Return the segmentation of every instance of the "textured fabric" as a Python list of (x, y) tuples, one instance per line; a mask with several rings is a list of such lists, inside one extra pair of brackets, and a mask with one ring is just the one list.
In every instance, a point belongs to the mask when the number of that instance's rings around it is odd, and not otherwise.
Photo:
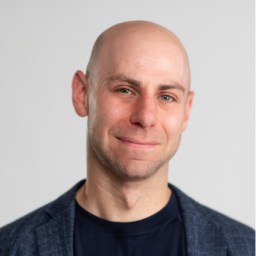
[[(74, 215), (75, 213), (75, 195), (77, 190), (85, 181), (81, 181), (69, 191), (53, 202), (6, 226), (0, 229), (0, 256), (34, 256), (38, 255), (43, 256), (73, 256)], [(250, 228), (214, 211), (197, 203), (175, 187), (170, 185), (177, 195), (183, 217), (186, 235), (187, 253), (188, 256), (254, 256), (255, 244), (255, 232)]]
[(77, 202), (76, 204), (75, 215), (75, 219), (74, 256), (80, 256), (88, 255), (99, 256), (113, 255), (118, 256), (133, 256), (137, 255), (158, 256), (171, 256), (175, 255), (182, 256), (186, 256), (185, 235), (181, 213), (179, 209), (176, 195), (173, 192), (169, 201), (165, 207), (158, 212), (151, 216), (142, 220), (131, 222), (124, 222), (126, 223), (108, 221), (100, 218), (83, 209)]

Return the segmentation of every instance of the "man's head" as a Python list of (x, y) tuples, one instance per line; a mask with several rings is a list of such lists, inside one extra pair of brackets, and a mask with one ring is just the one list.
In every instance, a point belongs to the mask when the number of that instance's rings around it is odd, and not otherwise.
[(88, 116), (88, 159), (94, 166), (110, 173), (122, 179), (131, 180), (138, 180), (145, 179), (160, 171), (167, 172), (168, 162), (175, 153), (179, 145), (181, 135), (186, 126), (191, 108), (193, 95), (190, 91), (190, 73), (187, 55), (179, 39), (170, 31), (156, 24), (143, 21), (135, 21), (118, 24), (104, 31), (96, 40), (88, 66), (86, 76), (79, 70), (75, 75), (73, 81), (73, 102), (77, 113), (81, 116)]
[[(115, 25), (106, 30), (99, 36), (95, 42), (91, 55), (87, 68), (87, 76), (91, 75), (97, 72), (95, 68), (100, 67), (96, 65), (101, 63), (104, 53), (108, 52), (110, 57), (110, 55), (115, 56), (120, 50), (124, 54), (126, 53), (122, 51), (127, 48), (134, 48), (134, 44), (138, 47), (137, 51), (140, 51), (140, 48), (144, 50), (145, 48), (153, 46), (151, 49), (153, 55), (154, 50), (159, 52), (160, 42), (165, 40), (167, 44), (170, 38), (175, 46), (179, 48), (180, 54), (181, 60), (183, 62), (185, 70), (183, 70), (184, 79), (188, 79), (184, 82), (189, 88), (190, 82), (190, 72), (187, 54), (181, 42), (174, 33), (159, 25), (151, 22), (143, 21), (129, 21), (131, 22), (126, 22)], [(138, 52), (139, 55), (142, 55), (142, 52)], [(110, 59), (107, 59), (108, 64)], [(143, 36), (147, 36), (146, 38)], [(157, 45), (153, 44), (156, 43)]]

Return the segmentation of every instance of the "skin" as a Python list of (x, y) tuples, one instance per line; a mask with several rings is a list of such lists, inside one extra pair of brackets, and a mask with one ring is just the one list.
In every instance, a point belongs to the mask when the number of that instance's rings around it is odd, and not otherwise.
[(72, 84), (73, 96), (73, 104), (78, 115), (83, 117), (88, 115), (88, 140), (87, 179), (86, 184), (77, 193), (77, 200), (81, 206), (96, 216), (109, 220), (126, 222), (139, 220), (147, 217), (157, 212), (165, 206), (171, 195), (171, 191), (168, 187), (168, 167), (169, 161), (177, 151), (182, 133), (185, 129), (188, 121), (194, 93), (189, 90), (190, 75), (187, 55), (183, 46), (177, 37), (170, 31), (156, 24), (142, 21), (120, 23), (105, 31), (97, 40), (85, 76), (81, 70), (75, 73)]

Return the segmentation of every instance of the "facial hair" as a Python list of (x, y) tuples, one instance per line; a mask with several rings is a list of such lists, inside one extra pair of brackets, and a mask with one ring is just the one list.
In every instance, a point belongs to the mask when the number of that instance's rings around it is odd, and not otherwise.
[[(125, 181), (139, 181), (144, 180), (152, 176), (165, 165), (166, 165), (176, 152), (180, 143), (180, 136), (174, 143), (175, 145), (172, 150), (169, 154), (154, 161), (149, 160), (147, 161), (142, 161), (139, 159), (132, 158), (128, 158), (126, 153), (122, 158), (122, 155), (118, 157), (115, 154), (110, 148), (106, 148), (102, 142), (101, 137), (95, 135), (96, 133), (92, 129), (88, 129), (87, 142), (88, 156), (88, 160), (93, 159), (99, 163), (102, 170), (109, 173), (114, 176), (120, 180)], [(121, 129), (122, 132), (118, 134), (122, 134), (124, 130)]]

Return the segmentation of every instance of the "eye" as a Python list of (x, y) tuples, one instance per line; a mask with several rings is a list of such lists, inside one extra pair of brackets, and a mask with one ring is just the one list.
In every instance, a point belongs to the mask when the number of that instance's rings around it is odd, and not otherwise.
[(172, 96), (168, 95), (161, 95), (160, 97), (163, 101), (170, 102), (174, 101), (175, 100)]
[(119, 93), (124, 94), (131, 94), (132, 93), (131, 90), (130, 90), (126, 88), (119, 88), (118, 91)]

